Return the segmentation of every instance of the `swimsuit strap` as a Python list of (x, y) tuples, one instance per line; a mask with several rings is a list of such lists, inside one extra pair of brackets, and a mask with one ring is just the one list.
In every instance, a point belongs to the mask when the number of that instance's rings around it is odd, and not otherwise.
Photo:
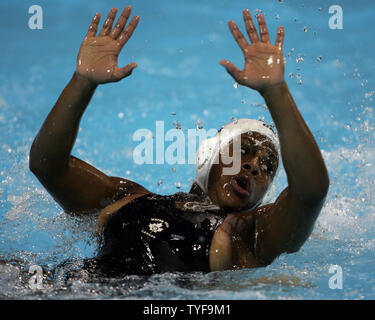
[(105, 224), (110, 216), (121, 208), (126, 205), (133, 200), (139, 197), (146, 195), (148, 193), (136, 193), (129, 196), (123, 198), (107, 206), (100, 211), (98, 218), (98, 225), (97, 232), (99, 233), (102, 231)]

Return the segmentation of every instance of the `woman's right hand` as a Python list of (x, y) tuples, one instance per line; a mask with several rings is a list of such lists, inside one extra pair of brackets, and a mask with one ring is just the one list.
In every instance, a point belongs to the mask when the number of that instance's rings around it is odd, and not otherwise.
[(124, 29), (131, 12), (131, 7), (127, 6), (123, 11), (114, 28), (112, 27), (117, 11), (116, 7), (111, 9), (99, 35), (96, 35), (100, 19), (100, 13), (95, 14), (86, 36), (81, 45), (77, 60), (76, 74), (86, 78), (93, 83), (100, 84), (112, 82), (116, 82), (130, 75), (132, 71), (138, 65), (135, 63), (131, 63), (122, 68), (118, 68), (118, 56), (125, 43), (130, 39), (139, 21), (139, 16), (133, 17), (128, 26)]

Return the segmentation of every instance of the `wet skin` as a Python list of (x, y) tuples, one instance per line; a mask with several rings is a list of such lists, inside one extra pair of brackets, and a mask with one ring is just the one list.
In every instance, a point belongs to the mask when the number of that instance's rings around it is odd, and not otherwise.
[[(270, 140), (265, 136), (257, 132), (249, 132), (241, 135), (241, 165), (240, 172), (236, 175), (232, 176), (228, 175), (223, 175), (223, 167), (232, 165), (224, 165), (220, 158), (219, 164), (214, 164), (210, 170), (208, 194), (212, 202), (229, 211), (240, 211), (247, 210), (255, 206), (263, 197), (272, 181), (278, 166), (278, 157), (276, 148)], [(231, 142), (229, 148), (229, 155), (233, 157), (233, 142)]]
[[(208, 195), (212, 202), (226, 209), (229, 213), (215, 233), (211, 243), (209, 259), (211, 271), (266, 266), (281, 254), (297, 251), (308, 238), (324, 203), (329, 185), (328, 174), (322, 157), (314, 138), (298, 110), (284, 79), (284, 64), (282, 48), (285, 30), (279, 26), (275, 44), (271, 44), (264, 16), (258, 14), (259, 34), (248, 10), (243, 10), (243, 16), (250, 44), (234, 22), (229, 20), (229, 29), (244, 55), (244, 68), (240, 70), (228, 60), (220, 60), (221, 64), (237, 83), (258, 91), (264, 99), (277, 129), (281, 148), (281, 156), (289, 184), (281, 193), (274, 203), (250, 209), (261, 200), (276, 171), (277, 163), (277, 153), (273, 145), (258, 133), (243, 134), (240, 139), (243, 150), (241, 157), (241, 171), (235, 176), (222, 176), (223, 163), (218, 163), (212, 167), (209, 178)], [(95, 15), (78, 54), (76, 71), (44, 122), (32, 145), (30, 152), (30, 169), (51, 195), (67, 213), (79, 215), (96, 213), (110, 205), (119, 205), (133, 195), (151, 193), (140, 184), (118, 177), (110, 177), (87, 163), (71, 155), (82, 115), (99, 84), (119, 81), (129, 76), (137, 65), (133, 62), (119, 69), (117, 62), (118, 54), (131, 37), (139, 22), (139, 16), (133, 17), (127, 25), (132, 9), (127, 6), (113, 27), (117, 9), (111, 10), (99, 35), (98, 30), (100, 14)], [(197, 184), (193, 184), (190, 193), (202, 194), (202, 202), (205, 197)]]

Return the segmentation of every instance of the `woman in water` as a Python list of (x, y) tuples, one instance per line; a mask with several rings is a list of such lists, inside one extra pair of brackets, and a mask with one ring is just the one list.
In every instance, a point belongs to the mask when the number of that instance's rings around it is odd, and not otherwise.
[[(131, 75), (136, 63), (119, 68), (117, 62), (118, 55), (137, 27), (140, 17), (134, 16), (126, 27), (132, 8), (126, 7), (113, 27), (117, 9), (111, 10), (99, 34), (97, 34), (100, 14), (95, 15), (79, 51), (75, 73), (44, 122), (32, 145), (30, 153), (30, 169), (52, 196), (66, 212), (76, 215), (98, 214), (98, 223), (102, 241), (99, 253), (95, 258), (84, 260), (83, 269), (91, 273), (118, 276), (129, 274), (148, 274), (171, 271), (214, 271), (268, 266), (279, 254), (296, 252), (308, 238), (324, 203), (329, 185), (327, 170), (316, 142), (298, 110), (284, 79), (284, 63), (283, 52), (284, 28), (279, 26), (275, 45), (271, 44), (264, 16), (258, 14), (259, 35), (248, 9), (242, 12), (250, 44), (233, 21), (229, 21), (229, 28), (245, 57), (244, 69), (240, 70), (227, 60), (220, 60), (221, 64), (237, 83), (259, 92), (265, 100), (278, 132), (278, 137), (262, 122), (249, 119), (241, 119), (226, 125), (214, 137), (203, 142), (197, 152), (197, 176), (189, 193), (180, 192), (169, 196), (156, 195), (136, 183), (122, 178), (108, 176), (87, 163), (71, 155), (81, 118), (98, 85), (121, 80)], [(276, 174), (281, 156), (289, 183), (274, 203), (262, 205), (262, 201)], [(227, 146), (229, 154), (241, 157), (238, 173), (222, 174), (228, 165), (223, 159), (223, 151)], [(236, 141), (240, 143), (240, 153), (236, 154)]]

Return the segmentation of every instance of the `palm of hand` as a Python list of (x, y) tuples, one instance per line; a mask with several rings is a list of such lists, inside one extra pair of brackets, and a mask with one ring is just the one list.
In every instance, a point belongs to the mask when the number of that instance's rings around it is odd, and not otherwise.
[(243, 70), (238, 69), (234, 64), (226, 60), (221, 60), (220, 62), (238, 83), (259, 91), (264, 90), (267, 86), (271, 86), (280, 83), (284, 81), (284, 61), (282, 48), (284, 36), (283, 28), (279, 26), (275, 45), (271, 45), (266, 24), (263, 15), (258, 15), (260, 39), (253, 22), (249, 10), (244, 10), (243, 14), (247, 32), (252, 44), (249, 44), (237, 26), (233, 21), (229, 21), (229, 26), (234, 38), (243, 52), (245, 62)]
[(118, 56), (120, 49), (120, 44), (115, 40), (108, 36), (104, 36), (100, 37), (89, 37), (84, 40), (80, 49), (77, 60), (77, 71), (82, 75), (93, 80), (97, 83), (104, 83), (119, 80), (116, 71), (118, 68)]
[(112, 82), (118, 81), (130, 75), (132, 71), (137, 65), (136, 63), (131, 63), (122, 68), (118, 68), (118, 56), (123, 47), (129, 39), (137, 26), (139, 20), (138, 16), (134, 17), (130, 22), (126, 28), (125, 27), (131, 12), (131, 7), (127, 6), (123, 11), (114, 28), (112, 26), (118, 9), (113, 8), (109, 13), (100, 33), (96, 36), (100, 18), (100, 14), (96, 14), (93, 19), (88, 32), (81, 46), (77, 59), (77, 63), (76, 72), (90, 81), (97, 84)]
[(284, 63), (283, 52), (276, 47), (266, 43), (258, 42), (248, 46), (246, 46), (244, 56), (245, 60), (244, 69), (240, 73), (238, 78), (236, 79), (238, 83), (248, 86), (254, 89), (260, 89), (268, 84), (272, 85), (283, 81)]

